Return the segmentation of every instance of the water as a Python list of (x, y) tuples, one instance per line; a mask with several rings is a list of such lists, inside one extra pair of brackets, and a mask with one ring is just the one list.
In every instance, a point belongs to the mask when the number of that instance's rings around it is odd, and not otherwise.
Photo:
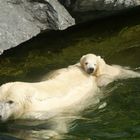
[[(139, 66), (140, 68), (140, 21), (138, 11), (132, 14), (124, 15), (92, 22), (81, 26), (76, 27), (60, 32), (51, 32), (43, 34), (16, 48), (6, 51), (0, 58), (0, 84), (11, 81), (26, 81), (30, 82), (39, 81), (46, 73), (56, 69), (68, 66), (68, 65), (76, 63), (83, 54), (90, 53), (94, 53), (100, 55), (110, 64), (118, 64), (124, 66), (129, 66), (133, 69), (137, 68), (137, 71), (140, 71)], [(112, 83), (104, 89), (102, 89), (104, 96), (99, 103), (85, 109), (82, 113), (75, 115), (67, 114), (60, 116), (56, 121), (52, 120), (40, 121), (22, 120), (10, 121), (6, 123), (0, 123), (0, 140), (15, 140), (19, 139), (32, 140), (58, 139), (71, 140), (111, 140), (140, 140), (140, 94), (140, 79), (136, 78), (132, 79), (120, 80)], [(64, 129), (63, 132), (59, 132), (53, 131), (56, 126)]]

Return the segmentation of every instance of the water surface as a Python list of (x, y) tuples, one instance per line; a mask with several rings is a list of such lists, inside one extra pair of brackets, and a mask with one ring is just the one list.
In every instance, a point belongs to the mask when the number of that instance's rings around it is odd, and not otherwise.
[[(101, 56), (110, 64), (118, 64), (124, 66), (128, 66), (133, 69), (137, 68), (137, 71), (140, 71), (140, 26), (139, 9), (137, 12), (121, 15), (123, 16), (118, 16), (91, 22), (86, 24), (71, 28), (65, 31), (54, 31), (43, 34), (17, 47), (7, 51), (0, 57), (0, 82), (1, 84), (12, 81), (21, 81), (32, 82), (39, 81), (46, 73), (59, 68), (66, 67), (79, 61), (79, 58), (86, 53), (94, 53)], [(107, 88), (103, 90), (105, 96), (100, 103), (85, 110), (78, 116), (68, 116), (72, 121), (67, 132), (65, 133), (60, 133), (60, 135), (53, 139), (78, 140), (98, 140), (102, 139), (130, 140), (140, 140), (140, 80), (139, 78), (132, 79), (120, 80), (110, 84)], [(40, 140), (51, 139), (51, 135), (55, 135), (55, 132), (51, 131), (52, 122), (49, 121), (51, 120), (41, 121), (16, 120), (18, 121), (10, 121), (6, 123), (0, 123), (0, 139), (5, 140), (14, 140), (18, 139), (35, 140)], [(106, 107), (99, 109), (97, 108), (103, 103), (107, 103)], [(63, 117), (60, 119), (63, 126)], [(64, 120), (70, 121), (65, 118)]]

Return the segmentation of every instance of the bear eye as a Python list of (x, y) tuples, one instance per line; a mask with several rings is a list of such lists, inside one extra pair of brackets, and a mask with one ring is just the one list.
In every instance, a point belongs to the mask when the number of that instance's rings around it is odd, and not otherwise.
[(15, 101), (10, 100), (6, 103), (11, 104), (15, 103), (13, 102)]
[(85, 62), (85, 65), (89, 64), (87, 63), (89, 62)]

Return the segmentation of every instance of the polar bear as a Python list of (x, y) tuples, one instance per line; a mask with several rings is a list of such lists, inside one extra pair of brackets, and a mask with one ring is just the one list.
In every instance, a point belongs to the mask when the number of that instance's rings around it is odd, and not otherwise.
[[(86, 73), (81, 67), (77, 65), (73, 65), (73, 66), (59, 70), (59, 74), (58, 74), (51, 78), (45, 81), (33, 83), (21, 82), (14, 82), (3, 84), (0, 88), (0, 119), (1, 121), (5, 121), (11, 119), (46, 119), (58, 112), (71, 109), (72, 110), (79, 108), (77, 107), (81, 108), (82, 103), (84, 107), (84, 101), (88, 98), (90, 98), (96, 94), (99, 90), (96, 84), (95, 77), (92, 76)], [(74, 106), (77, 105), (76, 107)]]
[(97, 56), (94, 54), (88, 54), (83, 56), (82, 56), (80, 60), (81, 68), (82, 66), (84, 70), (89, 74), (96, 76), (96, 81), (98, 86), (100, 87), (105, 86), (110, 83), (114, 81), (114, 80), (121, 79), (133, 78), (140, 77), (140, 73), (130, 70), (128, 67), (124, 67), (117, 65), (110, 65), (106, 64), (106, 63), (103, 58), (99, 57), (101, 56)]

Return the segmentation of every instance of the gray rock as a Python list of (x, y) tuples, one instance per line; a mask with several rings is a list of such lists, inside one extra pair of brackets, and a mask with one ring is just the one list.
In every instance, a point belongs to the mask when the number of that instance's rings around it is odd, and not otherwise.
[(4, 49), (5, 50), (18, 45), (23, 42), (28, 40), (34, 36), (45, 30), (61, 30), (66, 29), (66, 28), (75, 24), (75, 20), (74, 20), (63, 6), (56, 0), (0, 0), (0, 53), (2, 53)]
[(132, 7), (139, 5), (140, 5), (140, 0), (76, 0), (76, 1), (73, 8), (74, 11), (82, 11), (80, 12), (86, 11), (101, 10), (108, 10), (106, 11), (113, 10), (120, 10), (125, 8)]
[(78, 23), (85, 22), (91, 20), (104, 17), (106, 16), (113, 15), (111, 14), (122, 12), (122, 10), (126, 9), (140, 5), (140, 0), (59, 0), (61, 4), (63, 4), (72, 15), (75, 19), (77, 24)]

